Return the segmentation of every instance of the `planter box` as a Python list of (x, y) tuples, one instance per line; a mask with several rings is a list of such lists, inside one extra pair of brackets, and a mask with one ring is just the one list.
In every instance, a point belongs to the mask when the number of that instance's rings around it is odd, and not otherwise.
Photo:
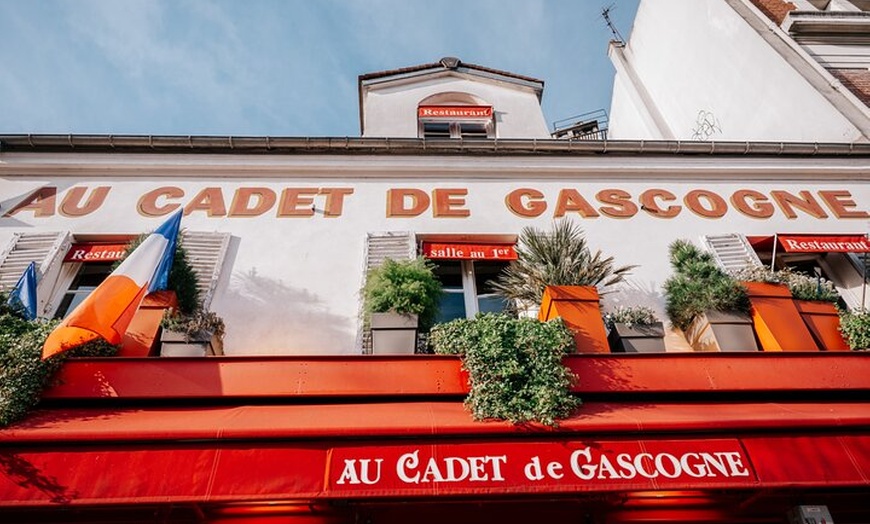
[(794, 300), (795, 305), (807, 329), (814, 339), (819, 348), (824, 351), (851, 351), (839, 330), (840, 323), (839, 316), (833, 303), (821, 301)]
[(817, 351), (819, 348), (804, 323), (787, 286), (783, 284), (778, 284), (755, 282), (741, 282), (747, 290), (752, 308), (752, 321), (758, 341), (763, 351)]
[(206, 334), (196, 337), (189, 337), (184, 333), (167, 330), (163, 329), (160, 339), (161, 343), (160, 357), (196, 357), (217, 356), (223, 354), (222, 345), (216, 342), (216, 338), (210, 334)]
[(414, 354), (416, 347), (418, 320), (417, 315), (406, 315), (390, 312), (386, 313), (372, 313), (370, 324), (372, 339), (372, 354), (377, 355), (404, 354)]
[(138, 357), (157, 356), (161, 349), (160, 340), (161, 322), (165, 311), (178, 306), (176, 295), (174, 291), (156, 291), (145, 296), (130, 324), (122, 340), (117, 357)]
[(696, 351), (721, 351), (725, 352), (740, 351), (757, 351), (758, 347), (756, 341), (751, 316), (737, 313), (713, 311), (709, 311), (696, 319), (685, 333), (688, 341)]
[(565, 324), (574, 334), (575, 345), (579, 353), (610, 353), (606, 329), (601, 315), (598, 292), (594, 286), (547, 286), (543, 296), (538, 319), (544, 321), (550, 320), (557, 317), (561, 317)]
[(657, 322), (650, 325), (640, 325), (634, 324), (629, 327), (627, 324), (615, 323), (608, 336), (610, 350), (615, 353), (656, 353), (665, 352), (664, 334), (664, 327), (662, 322)]

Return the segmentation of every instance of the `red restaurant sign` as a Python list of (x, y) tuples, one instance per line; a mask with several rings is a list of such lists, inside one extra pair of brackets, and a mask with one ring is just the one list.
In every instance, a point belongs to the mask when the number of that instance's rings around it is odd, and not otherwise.
[(423, 255), (429, 259), (444, 260), (516, 260), (517, 256), (514, 244), (480, 244), (458, 243), (423, 242)]
[(461, 492), (469, 490), (516, 491), (560, 491), (641, 490), (668, 488), (696, 488), (756, 484), (757, 478), (738, 440), (734, 439), (709, 439), (711, 440), (627, 441), (594, 442), (582, 441), (523, 443), (453, 444), (418, 446), (385, 446), (332, 449), (327, 472), (327, 493), (348, 495), (375, 490), (392, 493), (439, 492)]
[(840, 235), (836, 236), (808, 235), (801, 236), (791, 235), (779, 235), (778, 238), (780, 243), (786, 252), (811, 253), (840, 252), (856, 252), (861, 253), (870, 252), (870, 243), (865, 235)]
[(123, 258), (126, 250), (126, 244), (99, 244), (82, 243), (78, 244), (73, 244), (65, 255), (64, 262), (106, 262), (119, 260)]
[(440, 118), (463, 119), (488, 119), (492, 117), (494, 109), (490, 106), (418, 106), (418, 118)]

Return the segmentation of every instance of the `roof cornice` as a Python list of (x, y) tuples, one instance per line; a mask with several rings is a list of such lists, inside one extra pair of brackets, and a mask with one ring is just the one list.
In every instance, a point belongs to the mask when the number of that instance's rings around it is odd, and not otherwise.
[(0, 153), (45, 153), (49, 152), (112, 153), (233, 154), (317, 154), (426, 155), (681, 155), (749, 156), (851, 156), (870, 157), (870, 143), (731, 142), (612, 140), (604, 141), (540, 139), (430, 139), (408, 138), (341, 137), (201, 136), (10, 134), (0, 136)]

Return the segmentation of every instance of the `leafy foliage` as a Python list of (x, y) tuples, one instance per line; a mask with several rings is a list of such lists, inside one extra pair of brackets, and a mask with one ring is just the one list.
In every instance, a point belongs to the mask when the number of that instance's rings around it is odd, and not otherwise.
[(386, 259), (382, 265), (369, 271), (363, 291), (365, 313), (368, 317), (372, 313), (380, 313), (392, 311), (403, 314), (416, 314), (421, 328), (426, 329), (432, 325), (442, 293), (442, 285), (434, 274), (434, 264), (423, 257), (409, 260), (400, 260)]
[(734, 277), (740, 281), (773, 283), (786, 285), (794, 298), (799, 300), (837, 302), (840, 298), (838, 291), (832, 282), (823, 278), (818, 278), (794, 271), (789, 268), (774, 271), (766, 267), (751, 267), (733, 273)]
[[(199, 293), (197, 287), (197, 276), (195, 271), (190, 265), (187, 259), (187, 254), (182, 244), (182, 237), (180, 232), (177, 238), (177, 246), (169, 276), (168, 288), (176, 293), (179, 311), (184, 315), (194, 313), (200, 306)], [(124, 259), (148, 237), (150, 233), (144, 233), (133, 240), (126, 246)], [(112, 268), (114, 270), (121, 263), (120, 259)]]
[(532, 319), (517, 319), (501, 314), (482, 314), (473, 319), (459, 319), (435, 326), (430, 333), (430, 343), (437, 354), (455, 354), (463, 357), (463, 365), (470, 375), (471, 389), (466, 404), (475, 420), (497, 419), (520, 423), (537, 422), (552, 426), (557, 425), (557, 420), (569, 416), (580, 402), (570, 394), (569, 388), (576, 378), (562, 363), (562, 358), (573, 349), (573, 337), (559, 318), (545, 323)]
[(612, 331), (614, 323), (624, 324), (630, 327), (634, 325), (647, 326), (651, 325), (659, 321), (653, 309), (645, 306), (621, 306), (604, 316), (604, 322), (608, 329)]
[(518, 259), (511, 262), (492, 285), (494, 292), (511, 301), (540, 304), (545, 287), (549, 285), (607, 286), (621, 282), (627, 273), (636, 266), (615, 267), (613, 257), (604, 257), (600, 250), (593, 253), (588, 245), (582, 228), (566, 219), (554, 223), (551, 231), (544, 231), (531, 227), (524, 228), (519, 236), (516, 249)]
[[(22, 417), (40, 400), (42, 392), (49, 379), (57, 370), (65, 359), (70, 356), (108, 356), (117, 351), (117, 347), (100, 340), (83, 345), (66, 353), (42, 360), (42, 348), (45, 340), (59, 321), (24, 320), (5, 307), (0, 307), (0, 427), (6, 426)], [(4, 305), (7, 298), (0, 293), (0, 300)]]
[(710, 254), (702, 251), (688, 241), (678, 240), (669, 245), (670, 262), (675, 273), (665, 281), (664, 286), (666, 297), (666, 311), (673, 324), (681, 330), (687, 330), (694, 319), (709, 310), (748, 313), (750, 305), (746, 291), (738, 281), (717, 267)]
[(855, 350), (862, 349), (870, 349), (870, 310), (863, 309), (849, 312), (845, 311), (840, 311), (840, 330), (851, 349)]
[(184, 333), (188, 341), (193, 340), (210, 340), (212, 335), (216, 336), (219, 340), (223, 340), (225, 332), (225, 325), (223, 319), (215, 313), (199, 309), (189, 314), (180, 314), (176, 311), (172, 310), (166, 310), (160, 324), (164, 329), (181, 333)]

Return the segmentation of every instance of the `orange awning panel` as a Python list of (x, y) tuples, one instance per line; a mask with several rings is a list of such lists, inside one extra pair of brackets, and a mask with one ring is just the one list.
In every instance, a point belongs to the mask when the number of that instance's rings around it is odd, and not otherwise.
[[(529, 434), (529, 428), (496, 421), (478, 422), (473, 420), (461, 401), (443, 402), (378, 402), (358, 404), (261, 405), (163, 408), (75, 408), (35, 411), (25, 419), (0, 431), (0, 446), (82, 444), (109, 442), (201, 440), (316, 439), (372, 438), (387, 440), (409, 438), (506, 438)], [(560, 421), (559, 432), (585, 434), (635, 434), (640, 431), (667, 433), (705, 433), (750, 431), (793, 432), (833, 428), (870, 428), (870, 411), (864, 403), (804, 402), (653, 403), (647, 402), (618, 403), (586, 401), (582, 404), (572, 417)]]

